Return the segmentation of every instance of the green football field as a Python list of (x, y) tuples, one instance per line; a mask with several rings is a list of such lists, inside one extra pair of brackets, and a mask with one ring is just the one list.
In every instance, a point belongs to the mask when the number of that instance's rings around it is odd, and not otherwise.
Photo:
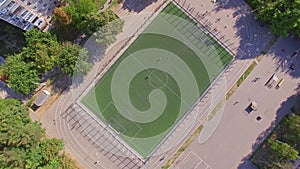
[(129, 47), (118, 60), (87, 94), (81, 101), (84, 105), (102, 121), (116, 131), (123, 140), (143, 158), (148, 157), (158, 145), (189, 110), (195, 102), (206, 90), (215, 79), (231, 61), (233, 57), (220, 45), (208, 35), (201, 31), (191, 19), (180, 9), (170, 2), (149, 25), (146, 29)]

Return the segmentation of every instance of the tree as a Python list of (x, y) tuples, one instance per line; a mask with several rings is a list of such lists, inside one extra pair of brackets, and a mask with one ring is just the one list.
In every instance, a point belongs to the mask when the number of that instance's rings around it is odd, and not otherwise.
[(0, 99), (0, 164), (0, 168), (23, 168), (38, 169), (36, 168), (59, 169), (64, 168), (64, 166), (69, 166), (69, 168), (76, 168), (70, 160), (66, 160), (66, 157), (60, 153), (63, 148), (63, 144), (62, 140), (54, 139), (49, 139), (45, 138), (45, 132), (38, 123), (32, 122), (28, 114), (28, 110), (18, 101), (14, 99)]
[(270, 145), (270, 156), (272, 160), (272, 162), (276, 163), (277, 162), (281, 162), (290, 160), (294, 160), (299, 158), (297, 150), (296, 150), (292, 147), (286, 143), (281, 142), (277, 140), (269, 139), (268, 142)]
[(9, 77), (7, 81), (8, 85), (16, 91), (20, 93), (28, 94), (37, 87), (37, 83), (39, 82), (38, 72), (34, 69), (33, 68), (32, 64), (28, 64), (26, 63), (22, 60), (20, 55), (15, 55), (17, 56), (12, 56), (8, 58), (5, 64), (1, 67), (2, 69), (2, 73)]
[(15, 148), (6, 148), (1, 151), (0, 152), (0, 165), (1, 167), (14, 168), (19, 168), (23, 166), (24, 166), (24, 160), (26, 157), (26, 152), (21, 149)]
[(88, 34), (91, 34), (95, 32), (105, 25), (108, 24), (113, 21), (117, 19), (117, 17), (113, 12), (112, 10), (106, 10), (106, 11), (98, 13), (91, 13), (87, 15), (85, 20), (83, 22), (84, 28), (85, 26), (84, 32)]
[(53, 43), (57, 43), (57, 39), (54, 35), (49, 32), (42, 32), (37, 29), (31, 29), (25, 32), (26, 45), (27, 47), (31, 47), (35, 48), (35, 44), (38, 43), (44, 43), (49, 45)]
[[(36, 168), (39, 166), (43, 166), (46, 168), (59, 168), (61, 164), (60, 162), (59, 155), (60, 149), (61, 151), (63, 147), (63, 143), (61, 140), (53, 139), (43, 139), (39, 142), (38, 146), (34, 147), (29, 153), (28, 155), (28, 159), (26, 161), (26, 167), (29, 168)], [(46, 166), (45, 164), (42, 164), (46, 162)]]
[(85, 29), (82, 23), (86, 18), (87, 15), (91, 13), (96, 12), (96, 8), (95, 4), (93, 0), (69, 0), (68, 3), (68, 4), (65, 8), (66, 11), (71, 15), (72, 23), (71, 22), (72, 26), (73, 26), (80, 30), (84, 30)]
[(55, 65), (58, 55), (61, 51), (61, 44), (58, 42), (56, 37), (49, 32), (44, 33), (36, 29), (30, 29), (32, 30), (26, 32), (25, 34), (26, 40), (26, 46), (22, 51), (20, 54), (22, 56), (22, 60), (26, 62), (27, 63), (32, 63), (34, 68), (39, 74), (43, 74), (47, 72), (52, 69)]
[(294, 147), (300, 152), (300, 116), (294, 115), (296, 114), (292, 114), (288, 116), (283, 123), (282, 127), (281, 125), (283, 131), (279, 138), (278, 139), (285, 142)]
[(36, 146), (36, 144), (40, 139), (44, 133), (44, 130), (36, 123), (31, 123), (31, 121), (28, 115), (28, 111), (25, 107), (21, 105), (19, 101), (12, 99), (7, 99), (3, 100), (0, 100), (0, 122), (1, 120), (0, 128), (0, 132), (1, 136), (0, 141), (0, 147), (21, 147), (25, 148), (29, 146)]
[(116, 36), (121, 32), (123, 27), (124, 21), (117, 19), (118, 20), (114, 20), (114, 21), (107, 24), (102, 27), (96, 32), (94, 34), (96, 38), (96, 42), (101, 45), (109, 45), (115, 42), (116, 40)]
[(60, 43), (55, 36), (48, 32), (47, 33), (43, 33), (35, 29), (33, 29), (25, 33), (26, 41), (26, 45), (18, 55), (14, 55), (9, 57), (7, 61), (2, 67), (1, 74), (8, 76), (8, 85), (12, 88), (21, 93), (27, 94), (37, 87), (38, 82), (40, 81), (40, 77), (57, 66), (61, 69), (63, 73), (69, 75), (70, 77), (74, 74), (86, 74), (90, 69), (92, 65), (88, 61), (89, 58), (87, 50), (82, 50), (81, 46), (73, 44), (69, 42)]
[(266, 22), (270, 24), (270, 30), (274, 33), (278, 35), (287, 36), (291, 33), (293, 33), (299, 36), (300, 36), (300, 19), (299, 21), (300, 13), (300, 1), (296, 1), (276, 0), (251, 0), (249, 2), (252, 7), (257, 14), (258, 18), (261, 20)]
[(53, 18), (55, 21), (56, 22), (57, 22), (63, 25), (69, 25), (72, 21), (72, 19), (70, 15), (65, 9), (64, 7), (56, 7), (54, 10), (53, 14)]
[(88, 55), (88, 51), (85, 49), (83, 49), (78, 45), (73, 44), (69, 43), (65, 43), (64, 45), (64, 49), (61, 53), (58, 60), (58, 63), (57, 63), (63, 73), (66, 74), (71, 77), (72, 76), (74, 75), (85, 74), (89, 71), (92, 65), (88, 61), (89, 56)]

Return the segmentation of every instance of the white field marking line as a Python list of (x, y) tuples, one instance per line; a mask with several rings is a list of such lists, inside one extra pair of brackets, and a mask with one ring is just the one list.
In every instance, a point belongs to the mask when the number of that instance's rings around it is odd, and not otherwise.
[[(104, 108), (101, 112), (101, 110), (99, 110), (101, 114), (104, 113), (109, 106), (111, 105), (115, 106), (114, 105), (113, 101), (110, 101)], [(134, 122), (134, 126), (135, 124), (139, 129), (139, 130), (133, 137), (134, 139), (136, 135), (140, 133), (142, 129), (139, 125)], [(112, 117), (109, 119), (112, 119), (118, 123), (119, 124), (117, 120), (114, 120), (116, 119)], [(125, 127), (121, 127), (125, 129), (126, 132), (126, 128)], [(87, 103), (91, 106), (88, 102)], [(120, 126), (122, 126), (121, 124)], [(121, 131), (120, 133), (122, 133)]]
[[(142, 129), (138, 124), (134, 123), (134, 125), (135, 125), (139, 128), (141, 129), (131, 138), (136, 138), (134, 137), (140, 133)], [(176, 95), (174, 91), (172, 91), (168, 86), (167, 88), (178, 97), (178, 99), (182, 100), (183, 99), (179, 98), (180, 97)], [(138, 146), (136, 146), (138, 149), (144, 153), (145, 153), (144, 150), (143, 150)], [(135, 145), (132, 141), (132, 139), (128, 139), (129, 142)], [(160, 80), (160, 82), (162, 82), (159, 78), (154, 75), (153, 75), (155, 78)], [(90, 107), (91, 105), (90, 103), (85, 101), (85, 103), (87, 103)], [(155, 147), (159, 146), (156, 144), (153, 146), (152, 147), (152, 148)], [(95, 112), (99, 112), (93, 108), (92, 108)], [(112, 101), (109, 103), (114, 105)], [(109, 105), (108, 105), (104, 108), (106, 109)], [(121, 138), (125, 143), (126, 141)], [(129, 146), (133, 149), (130, 145), (125, 145), (128, 146)], [(111, 131), (114, 133), (115, 133), (115, 131)], [(102, 113), (101, 110), (100, 113)], [(99, 119), (98, 116), (97, 118)], [(88, 107), (87, 109), (89, 109)], [(159, 143), (158, 141), (157, 143)]]
[[(114, 105), (112, 101), (111, 101), (106, 105), (102, 111), (99, 109), (99, 111), (93, 108), (92, 103), (91, 105), (90, 103), (85, 101), (86, 100), (81, 100), (84, 101), (87, 105), (92, 106), (91, 108), (92, 110), (93, 111), (96, 113), (98, 112), (102, 115), (100, 116), (104, 116), (101, 114), (104, 113), (106, 110), (110, 105)], [(134, 125), (138, 127), (139, 128), (138, 132), (131, 138), (135, 138), (135, 136), (139, 134), (142, 130), (142, 129), (139, 125), (134, 122)], [(111, 119), (112, 119), (118, 123), (119, 124), (121, 124), (116, 121), (118, 120), (114, 120), (116, 119), (112, 117)], [(126, 132), (126, 128), (125, 127), (121, 127), (125, 129)], [(121, 132), (117, 131), (120, 133), (123, 133)], [(131, 139), (130, 142), (132, 143)], [(90, 109), (90, 108), (86, 108), (89, 109)], [(102, 120), (101, 118), (100, 120)], [(104, 121), (103, 123), (105, 123)], [(111, 127), (113, 127), (112, 125)]]
[[(205, 111), (195, 110), (197, 109), (192, 110), (193, 112), (199, 114), (198, 112), (204, 112), (202, 113), (201, 114), (198, 118), (200, 120), (197, 120), (198, 123), (202, 123), (202, 119), (201, 121), (200, 119), (208, 115), (211, 111), (208, 110), (212, 110), (211, 109), (207, 107), (212, 106), (201, 102), (198, 102), (196, 107), (199, 107), (203, 104), (205, 104), (205, 107), (201, 108)], [(204, 119), (203, 119), (204, 121), (206, 120)], [(170, 139), (169, 137), (168, 141)]]
[(168, 3), (165, 3), (169, 0), (165, 0), (161, 6), (156, 9), (158, 9), (155, 14), (151, 15), (143, 24), (145, 24), (145, 28), (143, 29), (139, 29), (131, 36), (135, 37), (126, 42), (129, 45), (126, 45), (126, 47), (119, 49), (119, 51), (117, 55), (113, 57), (111, 61), (104, 67), (102, 69), (98, 68), (96, 72), (96, 77), (84, 88), (82, 93), (80, 94), (78, 98), (74, 99), (77, 100), (82, 100), (95, 86), (99, 81), (101, 79), (105, 76), (105, 74), (109, 72), (113, 65), (122, 57), (124, 53), (126, 53), (128, 48), (133, 44), (139, 36), (136, 36), (142, 34), (153, 21), (160, 13), (164, 8), (164, 7), (168, 5)]
[[(244, 69), (240, 69), (240, 67), (244, 67), (244, 64), (238, 64), (236, 69), (239, 68), (237, 73), (236, 71), (235, 73), (231, 75), (235, 77), (236, 77), (236, 78), (229, 78), (231, 79), (235, 79), (237, 78), (236, 75), (237, 77), (240, 72), (243, 72)], [(209, 105), (207, 104), (206, 103), (204, 108), (203, 106), (203, 110), (204, 110), (206, 111), (204, 112), (209, 111), (209, 106), (208, 108)], [(207, 113), (202, 113), (201, 118), (206, 114)], [(226, 78), (227, 77), (224, 73), (224, 78)], [(225, 90), (228, 90), (232, 88), (232, 87), (228, 89)], [(234, 84), (230, 86), (232, 86), (236, 83), (232, 83)], [(199, 123), (202, 123), (200, 120)], [(236, 80), (232, 80), (230, 81), (234, 81)], [(207, 119), (203, 119), (204, 121)], [(211, 112), (207, 112), (209, 113)]]
[(170, 137), (167, 135), (171, 133), (169, 132), (172, 132), (172, 129), (178, 127), (177, 126), (173, 127), (170, 127), (166, 130), (165, 131), (164, 130), (165, 134), (166, 135), (159, 140), (152, 143), (156, 143), (152, 145), (154, 146), (151, 146), (152, 152), (151, 150), (149, 157), (147, 158), (149, 158), (153, 157), (153, 153), (159, 148), (160, 148), (161, 144), (162, 143), (164, 139), (169, 139), (166, 137)]
[[(170, 88), (166, 86), (173, 94), (177, 96), (178, 99), (182, 100), (181, 97), (178, 96), (173, 90), (169, 89)], [(146, 68), (148, 68), (140, 62), (134, 57), (134, 59), (138, 61), (140, 64)], [(123, 55), (125, 53), (128, 53), (129, 56), (131, 54), (126, 51), (124, 52), (123, 51)], [(182, 34), (175, 29), (176, 32), (182, 35), (184, 34)], [(183, 101), (188, 107), (188, 104), (183, 100)], [(158, 79), (160, 78), (155, 77)], [(185, 38), (186, 40), (188, 39), (186, 38)], [(155, 76), (155, 75), (154, 74), (154, 76)]]
[(96, 108), (93, 108), (96, 106), (91, 104), (91, 103), (85, 101), (85, 100), (81, 100), (83, 101), (89, 106), (91, 107), (89, 108), (85, 106), (87, 109), (92, 109), (92, 113), (95, 113), (93, 114), (97, 113), (98, 115), (98, 111), (102, 117), (103, 115), (102, 114), (112, 103), (112, 101), (110, 101), (104, 108), (102, 112), (99, 107), (99, 110), (96, 110)]
[[(112, 61), (104, 68), (103, 69), (96, 77), (91, 83), (91, 84), (86, 87), (81, 95), (76, 99), (75, 104), (77, 103), (81, 107), (82, 107), (84, 111), (90, 115), (91, 117), (98, 122), (99, 122), (98, 116), (96, 119), (95, 118), (92, 114), (94, 113), (90, 111), (90, 110), (83, 105), (81, 105), (80, 100), (82, 100), (83, 96), (84, 98), (94, 86), (92, 86), (100, 80), (105, 74), (111, 67), (119, 58), (125, 52), (120, 52), (119, 56), (118, 57), (114, 57)], [(127, 47), (120, 50), (122, 50), (126, 51), (126, 49), (132, 44), (128, 45), (127, 46)], [(138, 156), (140, 154), (136, 154), (134, 150), (133, 152), (134, 152), (133, 154)], [(168, 4), (166, 3), (162, 6), (166, 6)], [(161, 6), (160, 10), (164, 9)], [(99, 123), (102, 125), (102, 122)], [(155, 16), (153, 15), (153, 17), (157, 17)], [(79, 103), (78, 101), (79, 99)], [(125, 147), (127, 147), (126, 145)], [(150, 19), (149, 20), (150, 22)]]
[(191, 13), (188, 12), (188, 9), (185, 9), (184, 6), (180, 6), (180, 4), (178, 2), (174, 1), (175, 2), (174, 4), (182, 11), (191, 19), (198, 25), (199, 24), (202, 26), (197, 28), (201, 29), (204, 33), (205, 31), (209, 33), (210, 38), (214, 39), (217, 43), (225, 49), (228, 53), (234, 57), (235, 56), (231, 49), (229, 49), (228, 45), (224, 45), (226, 44), (224, 43), (220, 40), (218, 40), (213, 32), (209, 30), (205, 30), (205, 25)]
[(211, 168), (203, 159), (199, 157), (196, 153), (192, 152), (193, 154), (194, 155), (199, 159), (202, 161), (194, 168), (198, 168), (196, 167), (200, 165), (200, 163), (202, 163), (207, 166), (206, 169), (209, 168)]
[[(82, 148), (78, 149), (78, 145), (83, 145), (80, 143), (81, 142), (76, 139), (73, 138), (75, 138), (79, 135), (80, 136), (84, 139), (85, 138), (81, 135), (80, 134), (79, 132), (76, 132), (76, 137), (72, 137), (75, 136), (69, 132), (65, 131), (67, 130), (62, 130), (64, 129), (60, 127), (60, 131), (62, 132), (64, 138), (65, 137), (67, 139), (69, 144), (65, 145), (68, 147), (72, 149), (77, 151), (78, 153), (78, 150), (86, 154), (83, 156), (87, 156), (84, 158), (89, 157), (87, 158), (92, 158), (88, 156), (89, 152), (88, 153), (84, 147), (84, 149)], [(73, 139), (69, 139), (68, 136), (72, 138)], [(88, 164), (85, 165), (88, 165), (90, 167), (92, 166)], [(67, 125), (66, 122), (65, 124)]]
[[(180, 98), (182, 97), (180, 97), (172, 90), (168, 87), (166, 85), (166, 89), (167, 87), (178, 99), (183, 101), (186, 105), (188, 105), (185, 101)], [(135, 60), (140, 63), (140, 66), (141, 64), (144, 68), (148, 68), (143, 64), (138, 60), (138, 59), (134, 57)], [(159, 80), (161, 81), (159, 82), (162, 82), (159, 78), (154, 75), (154, 77), (155, 77)], [(130, 53), (127, 54), (130, 55)], [(125, 53), (125, 52), (124, 51), (124, 53)], [(126, 51), (126, 53), (127, 53), (127, 52)]]
[[(167, 86), (166, 87), (167, 89), (175, 95), (178, 99), (183, 101), (184, 105), (185, 103), (187, 107), (189, 104), (187, 103), (179, 96), (171, 89)], [(136, 58), (134, 56), (134, 59), (138, 62), (145, 68), (148, 68)], [(159, 82), (162, 82), (159, 78), (154, 75), (154, 77), (155, 77), (161, 81)]]
[[(238, 73), (235, 73), (231, 76), (236, 77)], [(239, 65), (242, 67), (243, 67), (243, 65)], [(232, 78), (231, 81), (234, 81)], [(241, 72), (243, 70), (238, 71)], [(207, 167), (210, 168), (212, 167)], [(231, 70), (230, 72), (232, 72)], [(238, 67), (239, 67), (239, 66), (238, 65)], [(207, 107), (207, 106), (206, 105), (206, 107)], [(204, 115), (204, 114), (203, 113), (203, 115)]]
[[(160, 87), (159, 88), (159, 89), (164, 87), (168, 85), (167, 84), (169, 81), (169, 77), (170, 76), (166, 75), (165, 71), (164, 74), (167, 78), (166, 82), (162, 84), (164, 85)], [(156, 86), (152, 84), (151, 81), (151, 76), (153, 72), (157, 71), (158, 70), (155, 70), (151, 71), (149, 75), (150, 79), (150, 84), (153, 88), (157, 88), (158, 87), (154, 87)], [(154, 75), (153, 75), (155, 79), (160, 80), (159, 78), (158, 78)]]
[[(240, 67), (244, 67), (244, 64), (237, 64), (236, 70), (238, 70), (238, 72), (234, 71), (234, 73), (231, 75), (236, 78), (231, 78), (229, 79), (233, 82), (237, 80), (233, 80), (239, 78), (237, 77), (238, 75), (239, 74), (245, 70), (240, 68)], [(202, 122), (201, 117), (202, 118), (203, 116), (204, 118), (204, 115), (208, 113), (208, 114), (210, 113), (209, 110), (209, 105), (204, 103), (201, 104), (205, 104), (205, 108), (204, 106), (203, 109), (205, 111), (201, 111), (203, 112), (200, 118), (200, 119), (198, 120), (200, 124), (201, 122), (202, 124), (206, 119), (202, 119), (205, 120)], [(230, 90), (233, 86), (236, 83), (233, 83), (229, 89), (226, 89), (226, 91)], [(225, 79), (227, 76), (228, 75), (225, 75), (230, 73), (228, 72), (225, 74), (223, 75)], [(232, 72), (233, 72), (233, 71), (229, 71)], [(243, 63), (245, 63), (244, 61)], [(201, 120), (201, 121), (199, 121), (200, 120)]]
[[(132, 137), (130, 138), (132, 139), (128, 139), (128, 141), (129, 142), (136, 146), (136, 148), (145, 154), (146, 154), (148, 153), (144, 151), (140, 146), (136, 145), (133, 141), (134, 138), (136, 138), (135, 136), (139, 134), (142, 130), (142, 129), (138, 124), (134, 122), (134, 125), (138, 127), (139, 129), (139, 131)], [(155, 142), (151, 148), (151, 149), (155, 148), (158, 144), (159, 143), (161, 142), (159, 141), (157, 142)], [(115, 121), (119, 124), (117, 121), (118, 120), (113, 120)], [(132, 147), (131, 148), (133, 147), (130, 145), (128, 145)], [(111, 124), (110, 126), (112, 127)], [(126, 127), (125, 130), (126, 132)], [(124, 140), (126, 142), (127, 142), (127, 141)], [(113, 117), (112, 119), (114, 119)], [(127, 135), (126, 137), (128, 137)], [(121, 139), (123, 140), (122, 138)]]
[[(178, 27), (176, 27), (170, 23), (168, 21), (165, 17), (162, 17), (166, 22), (168, 24), (172, 27), (174, 28), (175, 32), (183, 37), (185, 43), (183, 43), (189, 46), (189, 44), (190, 44), (194, 45), (195, 48), (197, 48), (197, 46), (192, 43), (193, 42), (189, 42), (192, 40), (190, 40), (185, 36), (187, 35), (185, 35), (179, 31)], [(203, 34), (205, 36), (205, 40), (209, 40), (210, 34), (209, 37), (204, 32), (204, 30), (200, 29), (200, 30)], [(200, 52), (202, 56), (208, 57), (207, 54), (200, 50), (198, 50), (196, 51)], [(216, 64), (218, 66), (213, 60), (212, 62), (211, 58), (207, 58), (211, 60), (212, 63)], [(197, 55), (200, 60), (202, 61), (201, 57), (198, 55)], [(198, 29), (200, 28), (196, 26), (197, 30)], [(182, 10), (179, 8), (182, 12), (184, 10)], [(218, 41), (217, 42), (216, 40), (217, 44), (219, 44)], [(221, 47), (225, 49), (223, 46)], [(178, 38), (175, 39), (179, 40)], [(204, 46), (204, 45), (205, 44), (201, 45)], [(229, 54), (231, 54), (230, 51)], [(223, 67), (222, 71), (224, 69)], [(188, 14), (187, 16), (189, 16)], [(196, 21), (195, 23), (197, 23)]]
[(142, 127), (141, 127), (136, 123), (134, 121), (134, 123), (139, 129), (133, 137), (130, 137), (133, 139), (129, 139), (130, 142), (134, 144), (132, 141), (135, 137), (136, 138), (137, 135), (142, 131)]
[[(201, 98), (199, 101), (199, 98), (196, 104), (195, 102), (195, 108), (199, 107), (199, 109), (201, 109), (202, 105), (201, 107), (201, 105), (205, 104), (205, 107), (202, 108), (204, 111), (205, 112), (203, 113), (200, 113), (202, 114), (197, 118), (201, 118), (208, 115), (209, 114), (209, 110), (210, 110), (209, 106), (212, 106), (204, 103), (206, 102), (201, 103), (203, 102), (200, 102)], [(227, 75), (224, 73), (222, 74), (221, 72), (221, 75), (219, 79), (220, 80), (222, 80), (222, 78), (226, 78), (225, 76)], [(208, 92), (207, 92), (207, 93), (203, 95), (206, 96), (204, 95), (208, 96), (212, 94)], [(192, 109), (194, 110), (190, 110), (193, 111), (199, 112), (201, 111), (196, 109)], [(200, 123), (202, 123), (202, 120), (199, 121), (198, 119), (199, 124)], [(212, 91), (212, 89), (208, 90), (211, 91)], [(221, 95), (218, 97), (222, 97)], [(218, 102), (214, 103), (217, 104), (217, 103)], [(202, 111), (200, 112), (203, 112), (203, 111)], [(205, 120), (204, 118), (203, 120)]]
[[(178, 168), (181, 166), (183, 166), (185, 164), (184, 161), (186, 161), (186, 159), (191, 158), (193, 156), (194, 156), (199, 159), (199, 161), (195, 167), (196, 168), (202, 163), (207, 167), (204, 169), (211, 169), (211, 167), (201, 158), (195, 153), (192, 151), (190, 151), (188, 155), (184, 158), (183, 162), (181, 165), (179, 165), (179, 167), (176, 168)], [(178, 159), (177, 160), (178, 162)], [(174, 166), (174, 163), (173, 164)]]
[[(181, 101), (182, 99), (177, 96)], [(173, 92), (175, 92), (170, 89), (169, 90)], [(184, 100), (183, 99), (183, 101), (184, 101)]]
[(106, 127), (103, 126), (108, 126), (105, 123), (96, 116), (88, 109), (83, 105), (82, 106), (81, 102), (77, 102), (78, 105), (86, 112), (90, 115), (92, 119), (93, 119), (101, 125), (101, 127), (106, 128), (109, 134), (120, 142), (122, 146), (126, 147), (128, 150), (132, 152), (132, 154), (136, 155), (138, 159), (139, 158), (142, 159), (144, 158), (129, 145), (128, 144), (125, 140), (121, 139), (118, 138), (120, 137), (115, 137), (113, 133), (115, 132), (110, 130), (112, 129), (110, 129)]
[[(165, 87), (167, 88), (180, 100), (182, 100), (188, 107), (188, 104), (180, 97), (171, 89), (167, 86)], [(140, 64), (146, 68), (145, 65), (144, 65), (135, 58)], [(160, 79), (154, 75), (152, 76), (156, 77), (159, 81)], [(214, 81), (219, 81), (216, 79), (218, 78), (214, 79)], [(222, 74), (225, 74), (221, 72), (219, 72)], [(221, 77), (218, 79), (221, 79), (222, 75)], [(204, 95), (203, 96), (206, 94), (204, 93), (203, 92)], [(197, 102), (196, 105), (198, 104)]]
[[(204, 103), (200, 102), (199, 102), (197, 106), (199, 106), (203, 105), (204, 106), (203, 104), (205, 104), (205, 107), (202, 109), (205, 111), (201, 111), (204, 113), (200, 113), (202, 114), (198, 117), (200, 119), (206, 115), (208, 114), (206, 112), (208, 111), (210, 114), (210, 110), (209, 112), (208, 109), (206, 109), (207, 106), (211, 106), (209, 104), (202, 102)], [(202, 121), (197, 120), (198, 123), (202, 123)], [(152, 166), (156, 165), (158, 162), (157, 162), (152, 165)], [(193, 110), (197, 112), (196, 113), (200, 112), (196, 110)], [(221, 77), (226, 78), (224, 77), (225, 75), (225, 74)], [(209, 167), (207, 168), (211, 169), (211, 167)], [(170, 140), (170, 138), (167, 139)], [(177, 169), (179, 169), (178, 166)]]
[[(208, 90), (206, 90), (213, 86), (213, 83), (215, 83), (220, 75), (224, 74), (225, 71), (229, 65), (233, 63), (234, 59), (235, 58), (233, 54), (227, 50), (224, 46), (220, 44), (218, 40), (214, 39), (216, 42), (218, 44), (230, 54), (233, 58), (231, 62), (225, 67), (221, 67), (221, 69), (215, 78), (210, 84), (208, 88), (202, 93), (203, 97)], [(173, 26), (172, 24), (168, 22), (168, 21), (165, 17), (161, 17), (165, 20), (166, 20), (166, 23), (172, 26), (178, 34), (179, 34), (184, 38), (185, 42), (184, 44), (189, 43), (187, 44), (191, 43), (192, 44), (197, 48), (186, 36), (182, 33), (176, 30), (179, 28)], [(202, 61), (201, 56), (207, 56), (207, 54), (200, 50), (196, 50), (199, 52), (198, 58)], [(209, 37), (212, 37), (210, 33), (208, 34), (210, 35), (204, 35), (206, 39), (209, 39)], [(218, 64), (211, 60), (210, 61), (218, 67), (220, 68), (220, 66), (218, 66)], [(203, 29), (200, 28), (200, 31), (202, 31), (204, 34)], [(197, 22), (193, 21), (196, 23), (199, 23)], [(179, 9), (181, 9), (180, 6)], [(201, 96), (201, 95), (199, 96), (200, 98)], [(199, 27), (197, 27), (198, 28), (199, 30)], [(209, 56), (211, 53), (210, 51), (210, 53)], [(188, 14), (187, 16), (189, 16)], [(221, 60), (220, 58), (219, 60)]]
[(184, 159), (182, 164), (178, 166), (182, 166), (186, 164), (184, 163), (188, 158), (192, 158), (192, 154), (191, 156), (192, 153), (196, 158), (198, 158), (199, 161), (198, 162), (195, 168), (200, 165), (200, 164), (203, 160), (193, 152), (191, 150), (186, 157)]
[(114, 117), (110, 117), (109, 120), (108, 127), (112, 127), (114, 131), (117, 135), (119, 135), (123, 132), (116, 130), (118, 129), (116, 129), (110, 124), (113, 124), (113, 122), (116, 122), (118, 126), (119, 125), (123, 130), (124, 128), (124, 132), (128, 131), (127, 130), (126, 127), (124, 127), (120, 124), (118, 120), (117, 121)]
[[(212, 91), (212, 86), (216, 84), (214, 83), (219, 80), (223, 75), (225, 71), (228, 67), (230, 65), (233, 63), (234, 59), (233, 59), (218, 75), (215, 79), (213, 83), (211, 83), (209, 87), (204, 92), (201, 96), (199, 96), (192, 106), (191, 106), (187, 112), (190, 112), (188, 113), (184, 113), (182, 117), (179, 119), (183, 121), (184, 117), (183, 116), (187, 117), (187, 115), (191, 113), (196, 108), (200, 101), (204, 96), (208, 94), (211, 89)], [(165, 141), (169, 139), (170, 134), (174, 132), (180, 124), (180, 121), (178, 121), (175, 125), (164, 138), (157, 146), (156, 149), (153, 150), (150, 156), (152, 156), (155, 151), (161, 146), (163, 145)], [(181, 100), (186, 104), (185, 101), (179, 98)], [(146, 66), (141, 63), (139, 64), (143, 65), (144, 67)], [(173, 91), (169, 89), (170, 91), (175, 92)], [(138, 59), (137, 61), (139, 62)]]
[(105, 112), (108, 107), (112, 104), (114, 105), (112, 101), (110, 101), (104, 108), (101, 112), (100, 107), (99, 110), (101, 114)]
[[(112, 131), (113, 131), (115, 137), (118, 137), (119, 136), (121, 132), (115, 129), (111, 124), (110, 122), (107, 126), (109, 126), (106, 128), (108, 128)], [(126, 132), (126, 129), (125, 130)]]
[[(90, 90), (95, 87), (95, 83), (96, 85), (97, 83), (103, 76), (104, 74), (105, 76), (106, 72), (108, 72), (112, 65), (117, 61), (119, 57), (114, 61), (115, 62), (111, 64), (111, 61), (110, 64), (109, 68), (106, 68), (109, 66), (105, 66), (107, 67), (103, 69), (106, 71), (99, 72), (101, 73), (92, 81), (91, 85), (88, 86), (85, 90), (84, 94), (81, 95), (83, 96), (78, 98), (81, 100), (81, 98), (85, 97)], [(188, 105), (185, 101), (180, 98), (182, 97), (177, 96), (177, 94), (175, 92), (168, 88), (168, 89), (178, 97), (178, 99), (182, 100), (186, 105)], [(181, 33), (177, 31), (176, 27), (172, 26), (174, 27), (176, 32), (182, 35), (185, 39), (185, 40), (189, 40), (189, 39), (185, 37), (186, 36)], [(127, 52), (126, 50), (120, 55), (122, 55)], [(163, 17), (165, 20), (167, 19)], [(176, 2), (175, 5), (177, 5)], [(179, 9), (181, 9), (180, 6)], [(201, 52), (202, 54), (204, 53), (202, 52)], [(131, 44), (128, 46), (129, 47)], [(88, 90), (86, 89), (89, 88)], [(205, 36), (207, 36), (206, 34)]]

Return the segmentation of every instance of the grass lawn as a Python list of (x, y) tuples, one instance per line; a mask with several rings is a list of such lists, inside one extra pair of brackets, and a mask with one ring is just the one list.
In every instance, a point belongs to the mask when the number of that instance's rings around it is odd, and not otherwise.
[(208, 35), (201, 31), (190, 18), (171, 2), (150, 24), (146, 29), (130, 46), (110, 69), (97, 83), (82, 100), (83, 104), (100, 119), (114, 128), (122, 139), (143, 157), (147, 157), (178, 122), (189, 110), (194, 103), (205, 91), (218, 75), (228, 64), (232, 60), (232, 56)]

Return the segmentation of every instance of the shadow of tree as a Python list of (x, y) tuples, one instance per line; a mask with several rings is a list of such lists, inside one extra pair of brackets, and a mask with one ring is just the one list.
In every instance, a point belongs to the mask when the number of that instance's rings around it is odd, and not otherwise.
[(99, 60), (103, 59), (105, 52), (107, 48), (107, 45), (102, 44), (98, 44), (96, 41), (96, 37), (94, 36), (90, 36), (86, 42), (85, 43), (83, 47), (87, 49), (89, 53), (89, 62), (93, 63), (91, 64), (96, 64), (94, 63), (101, 61)]
[(234, 9), (231, 17), (236, 18), (235, 27), (237, 29), (236, 36), (240, 38), (240, 44), (237, 51), (236, 55), (238, 59), (250, 59), (255, 57), (263, 53), (267, 52), (275, 58), (278, 66), (278, 71), (284, 71), (288, 73), (293, 77), (296, 78), (300, 77), (300, 72), (299, 68), (295, 67), (296, 71), (291, 69), (291, 65), (300, 65), (300, 61), (298, 53), (295, 56), (295, 52), (300, 49), (300, 39), (297, 37), (280, 37), (272, 47), (269, 45), (273, 43), (271, 39), (276, 37), (273, 34), (269, 32), (269, 28), (266, 23), (257, 20), (255, 15), (252, 9), (243, 1), (229, 0), (225, 3), (216, 3), (215, 11), (218, 11), (230, 9)]
[[(300, 72), (299, 68), (300, 62), (300, 58), (298, 54), (295, 55), (296, 51), (298, 51), (300, 47), (300, 39), (297, 37), (290, 37), (286, 38), (284, 37), (280, 37), (278, 41), (272, 47), (268, 53), (277, 57), (274, 58), (278, 66), (277, 67), (277, 71), (285, 72), (292, 76), (294, 78), (299, 78), (300, 76)], [(295, 65), (295, 70), (292, 69), (292, 65)]]
[(155, 2), (157, 2), (157, 0), (125, 0), (122, 7), (123, 9), (127, 9), (129, 11), (134, 11), (138, 13), (140, 12), (148, 6)]
[(244, 1), (233, 0), (229, 0), (225, 2), (219, 2), (215, 4), (216, 7), (214, 11), (217, 12), (221, 12), (227, 10), (233, 11), (232, 13), (227, 15), (226, 17), (235, 20), (234, 27), (236, 29), (235, 38), (239, 38), (240, 42), (236, 49), (236, 59), (252, 59), (264, 52), (269, 43), (272, 39), (275, 36), (269, 32), (269, 28), (263, 23), (257, 20), (251, 9)]
[(69, 91), (71, 84), (71, 79), (70, 77), (66, 75), (61, 73), (62, 72), (58, 70), (54, 75), (50, 78), (52, 83), (51, 84), (51, 90), (56, 93), (60, 93)]

